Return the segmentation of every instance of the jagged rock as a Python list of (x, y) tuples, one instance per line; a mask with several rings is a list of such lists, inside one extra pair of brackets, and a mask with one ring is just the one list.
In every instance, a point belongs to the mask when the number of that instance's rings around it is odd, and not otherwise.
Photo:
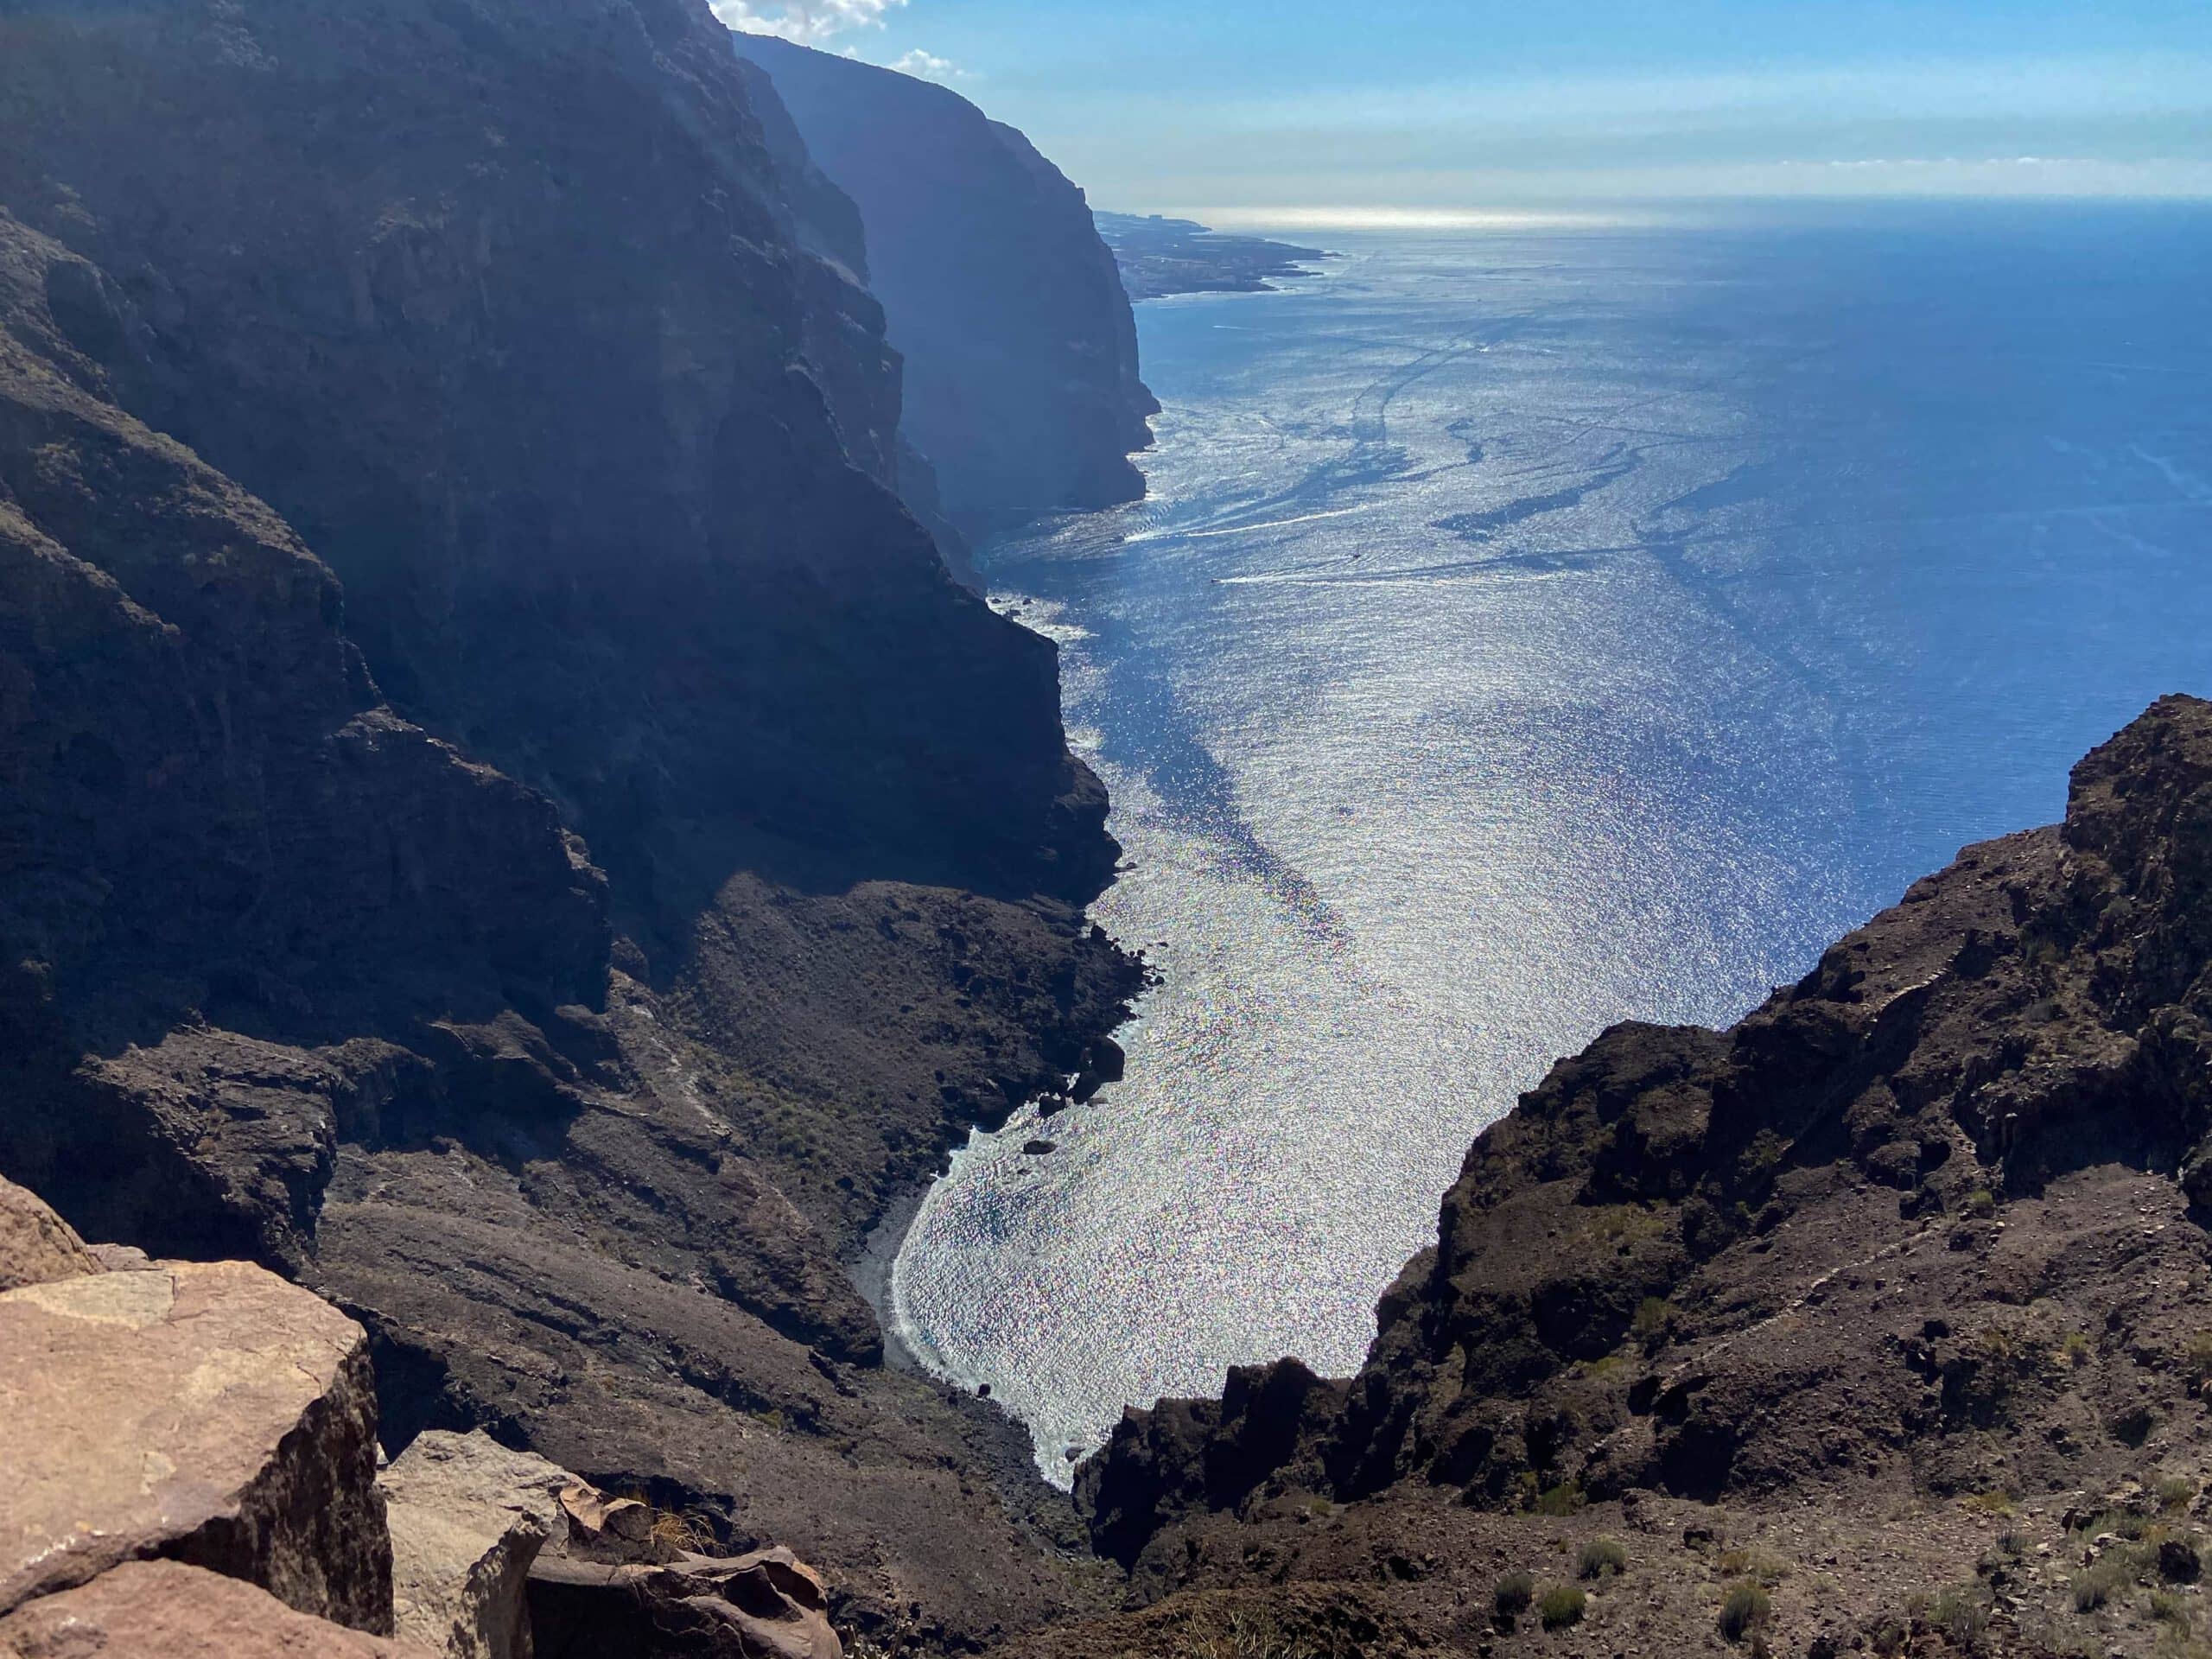
[(102, 1271), (102, 1263), (60, 1217), (34, 1193), (0, 1177), (0, 1292)]
[(773, 1548), (729, 1559), (683, 1554), (671, 1562), (618, 1564), (541, 1557), (529, 1581), (532, 1617), (544, 1656), (613, 1652), (659, 1659), (842, 1659), (842, 1646), (829, 1620), (822, 1579), (787, 1549)]
[(2082, 1512), (2157, 1500), (2115, 1483), (2178, 1452), (2202, 1408), (2202, 1144), (2212, 1122), (2212, 702), (2166, 697), (2075, 767), (2065, 822), (1967, 849), (1727, 1033), (1624, 1023), (1566, 1060), (1475, 1142), (1441, 1207), (1436, 1244), (1415, 1256), (1378, 1305), (1378, 1335), (1362, 1370), (1260, 1438), (1235, 1402), (1168, 1402), (1128, 1415), (1078, 1480), (1101, 1548), (1181, 1583), (1192, 1529), (1301, 1490), (1356, 1503), (1440, 1488), (1475, 1508), (1509, 1508), (1548, 1492), (1556, 1510), (1640, 1490), (1707, 1503), (1892, 1480), (1941, 1494), (2113, 1492)]
[(453, 1659), (530, 1659), (532, 1650), (525, 1593), (526, 1575), (540, 1548), (564, 1522), (558, 1494), (574, 1480), (568, 1471), (533, 1454), (511, 1451), (483, 1434), (429, 1431), (418, 1436), (380, 1477), (392, 1543), (395, 1634)]
[(391, 1629), (390, 1549), (382, 1502), (376, 1491), (375, 1402), (365, 1332), (335, 1309), (254, 1265), (166, 1263), (149, 1270), (88, 1274), (0, 1293), (0, 1611), (79, 1584), (130, 1558), (164, 1555), (254, 1581), (299, 1611), (378, 1633)]
[(123, 1562), (81, 1586), (35, 1600), (0, 1620), (0, 1655), (10, 1659), (435, 1659), (435, 1650), (363, 1633), (294, 1611), (253, 1585), (174, 1560)]
[(638, 1499), (609, 1497), (588, 1484), (572, 1479), (558, 1494), (558, 1503), (572, 1537), (584, 1545), (596, 1545), (611, 1541), (636, 1544), (643, 1543), (648, 1536), (652, 1522), (651, 1507)]

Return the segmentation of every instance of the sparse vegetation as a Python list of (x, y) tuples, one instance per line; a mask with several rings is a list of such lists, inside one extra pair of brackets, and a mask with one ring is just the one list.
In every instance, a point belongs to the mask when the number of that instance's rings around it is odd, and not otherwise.
[(1622, 1543), (1609, 1536), (1598, 1536), (1585, 1542), (1580, 1553), (1578, 1566), (1579, 1576), (1586, 1580), (1601, 1580), (1625, 1572), (1628, 1563), (1627, 1551)]
[(1550, 1516), (1563, 1516), (1574, 1514), (1585, 1506), (1585, 1497), (1579, 1484), (1570, 1480), (1542, 1491), (1536, 1497), (1534, 1507), (1537, 1514)]
[(1927, 1614), (1928, 1624), (1954, 1647), (1970, 1649), (1977, 1643), (1987, 1627), (1991, 1606), (1979, 1586), (1970, 1586), (1948, 1588), (1935, 1597)]
[(2187, 1388), (2193, 1395), (2202, 1395), (2212, 1387), (2212, 1332), (2199, 1332), (2190, 1339), (2182, 1355), (2182, 1368)]
[(1768, 1591), (1758, 1583), (1746, 1580), (1732, 1585), (1726, 1592), (1719, 1618), (1719, 1630), (1726, 1641), (1741, 1641), (1745, 1635), (1764, 1625), (1770, 1615), (1771, 1601)]
[(1788, 1576), (1792, 1569), (1789, 1561), (1770, 1551), (1747, 1547), (1731, 1549), (1722, 1555), (1719, 1561), (1720, 1572), (1731, 1577), (1748, 1580), (1770, 1589)]
[(1657, 1296), (1645, 1296), (1639, 1303), (1632, 1319), (1631, 1332), (1641, 1340), (1651, 1342), (1665, 1335), (1670, 1323), (1673, 1309), (1666, 1300)]
[(2068, 1331), (2063, 1338), (2058, 1349), (2058, 1359), (2063, 1365), (2075, 1369), (2086, 1366), (2094, 1357), (2094, 1348), (2086, 1333), (2079, 1331)]
[(1578, 1624), (1586, 1613), (1587, 1597), (1580, 1586), (1562, 1584), (1548, 1587), (1538, 1599), (1536, 1607), (1541, 1624), (1548, 1630), (1566, 1628)]
[(2181, 1635), (2187, 1636), (2190, 1628), (2190, 1620), (2186, 1603), (2179, 1594), (2165, 1590), (2153, 1590), (2149, 1598), (2149, 1611), (2153, 1619), (2171, 1627)]
[(2163, 1510), (2171, 1512), (2185, 1509), (2196, 1496), (2199, 1489), (2196, 1482), (2185, 1478), (2172, 1476), (2161, 1476), (2155, 1481), (2153, 1488)]
[(709, 1553), (715, 1542), (711, 1527), (701, 1518), (671, 1510), (655, 1510), (648, 1535), (652, 1542), (669, 1550), (695, 1554)]
[(1998, 1488), (1964, 1496), (1959, 1500), (1962, 1507), (1977, 1513), (1993, 1516), (2006, 1516), (2015, 1512), (2017, 1505), (2010, 1495)]
[(2104, 1607), (2113, 1596), (2132, 1583), (2134, 1575), (2123, 1560), (2115, 1556), (2109, 1556), (2075, 1574), (2071, 1581), (2072, 1598), (2076, 1612), (2087, 1614)]
[[(1738, 1161), (1738, 1174), (1743, 1185), (1755, 1191), (1762, 1191), (1770, 1184), (1788, 1150), (1789, 1143), (1770, 1128), (1761, 1128), (1751, 1140)], [(1743, 1219), (1749, 1219), (1747, 1211)]]
[(1529, 1607), (1534, 1599), (1535, 1587), (1533, 1578), (1526, 1572), (1514, 1572), (1507, 1574), (1499, 1580), (1494, 1590), (1493, 1601), (1494, 1610), (1501, 1621), (1510, 1621)]
[(1997, 1207), (1996, 1197), (1991, 1190), (1985, 1186), (1968, 1192), (1962, 1202), (1962, 1211), (1968, 1217), (1978, 1219), (1985, 1219), (1993, 1215)]

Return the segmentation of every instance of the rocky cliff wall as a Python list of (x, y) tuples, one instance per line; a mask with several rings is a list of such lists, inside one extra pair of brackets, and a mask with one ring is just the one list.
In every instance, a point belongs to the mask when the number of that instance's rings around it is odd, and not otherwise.
[(949, 88), (769, 37), (739, 35), (738, 49), (767, 71), (821, 168), (858, 204), (866, 229), (872, 287), (885, 306), (891, 340), (906, 359), (905, 431), (935, 467), (945, 511), (958, 521), (989, 524), (1058, 510), (1096, 508), (1141, 497), (1143, 482), (1127, 456), (1150, 443), (1147, 420), (1158, 406), (1139, 379), (1135, 323), (1111, 255), (1100, 240), (1083, 195), (1015, 130), (992, 121)]
[(1723, 1596), (1748, 1581), (1735, 1637), (1789, 1651), (2146, 1652), (2206, 1545), (2212, 1236), (2212, 703), (2169, 697), (2077, 766), (2065, 823), (1968, 849), (1729, 1032), (1623, 1025), (1567, 1060), (1474, 1144), (1441, 1209), (1437, 1246), (1414, 1257), (1379, 1305), (1377, 1339), (1357, 1377), (1323, 1381), (1294, 1361), (1232, 1374), (1221, 1402), (1167, 1402), (1128, 1416), (1078, 1480), (1099, 1546), (1134, 1566), (1145, 1597), (1376, 1573), (1370, 1614), (1394, 1606), (1446, 1647), (1497, 1639), (1491, 1584), (1516, 1567), (1541, 1573), (1605, 1531), (1636, 1579), (1617, 1599), (1599, 1566), (1590, 1598), (1611, 1622), (1573, 1642), (1675, 1652), (1711, 1642)]
[(1094, 1593), (1079, 1564), (1016, 1571), (1044, 1515), (1014, 1435), (880, 1363), (881, 1338), (840, 1260), (969, 1127), (1066, 1077), (1120, 1018), (1137, 972), (1079, 913), (1113, 867), (1103, 793), (1061, 741), (1052, 650), (959, 590), (894, 494), (897, 371), (872, 302), (795, 208), (721, 28), (690, 0), (400, 0), (365, 9), (239, 0), (112, 6), (33, 1), (0, 13), (0, 1171), (32, 1182), (88, 1231), (177, 1256), (245, 1256), (304, 1281), (366, 1326), (392, 1446), (424, 1427), (493, 1427), (620, 1489), (646, 1488), (726, 1544), (794, 1541), (839, 1573), (863, 1627), (923, 1626), (968, 1643)]

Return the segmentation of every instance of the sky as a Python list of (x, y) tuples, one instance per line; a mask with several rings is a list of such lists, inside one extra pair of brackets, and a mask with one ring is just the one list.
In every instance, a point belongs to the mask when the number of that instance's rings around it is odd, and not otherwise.
[(939, 79), (1023, 130), (1103, 207), (1287, 227), (1474, 220), (1485, 214), (1650, 200), (1770, 196), (2096, 195), (2212, 197), (2212, 0), (1118, 0), (1109, 6), (1039, 0), (709, 0), (724, 20)]

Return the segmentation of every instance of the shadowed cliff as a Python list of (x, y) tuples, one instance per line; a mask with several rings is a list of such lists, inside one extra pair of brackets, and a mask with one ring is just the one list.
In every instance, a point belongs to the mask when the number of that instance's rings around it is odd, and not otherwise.
[(1090, 1592), (1077, 1566), (1030, 1570), (1040, 1510), (1019, 1438), (881, 1363), (882, 1338), (840, 1261), (966, 1129), (1073, 1072), (1121, 1017), (1138, 973), (1080, 914), (1114, 868), (1103, 791), (1062, 741), (1053, 650), (959, 588), (898, 496), (899, 373), (876, 305), (838, 255), (833, 196), (766, 135), (724, 32), (696, 0), (398, 0), (364, 9), (284, 0), (35, 1), (0, 9), (0, 1164), (91, 1232), (177, 1256), (245, 1255), (301, 1278), (368, 1326), (392, 1444), (425, 1427), (480, 1427), (701, 1516), (723, 1543), (790, 1541), (842, 1575), (862, 1627), (909, 1624), (970, 1643)]
[(738, 50), (768, 72), (817, 162), (858, 206), (866, 231), (870, 278), (906, 365), (905, 432), (935, 467), (945, 511), (960, 522), (999, 523), (1057, 510), (1094, 508), (1141, 498), (1143, 482), (1127, 455), (1150, 444), (1147, 419), (1158, 407), (1138, 378), (1135, 323), (1112, 257), (1098, 237), (1082, 194), (1019, 134), (943, 86), (766, 36), (737, 35)]

